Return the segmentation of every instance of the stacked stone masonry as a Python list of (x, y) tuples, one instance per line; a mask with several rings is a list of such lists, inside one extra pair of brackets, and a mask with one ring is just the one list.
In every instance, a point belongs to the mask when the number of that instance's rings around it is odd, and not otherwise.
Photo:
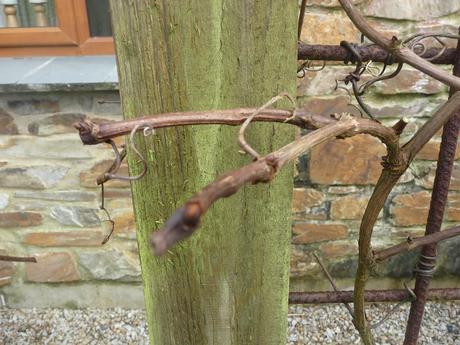
[[(61, 305), (68, 306), (138, 306), (142, 304), (141, 279), (129, 186), (126, 182), (110, 181), (106, 188), (106, 206), (115, 222), (114, 237), (105, 245), (100, 245), (109, 230), (105, 214), (99, 210), (100, 192), (95, 183), (96, 178), (112, 161), (111, 149), (102, 145), (90, 147), (82, 146), (72, 124), (87, 117), (97, 121), (115, 121), (121, 119), (119, 103), (110, 102), (118, 99), (118, 90), (61, 92), (33, 92), (33, 86), (25, 86), (24, 92), (0, 93), (0, 254), (36, 255), (38, 264), (0, 262), (0, 290), (9, 305), (34, 306)], [(380, 161), (385, 152), (383, 145), (369, 136), (362, 135), (321, 145), (297, 161), (293, 202), (292, 251), (291, 260), (291, 290), (299, 290), (329, 288), (312, 253), (319, 252), (342, 288), (350, 288), (355, 271), (359, 223), (381, 169)], [(373, 246), (380, 248), (423, 233), (429, 205), (441, 134), (440, 132), (419, 154), (388, 200), (375, 228)], [(401, 140), (407, 140), (448, 97), (446, 86), (406, 66), (397, 78), (379, 83), (365, 96), (365, 100), (379, 120), (391, 125), (404, 116), (411, 120)], [(415, 32), (428, 31), (456, 32), (460, 22), (460, 3), (456, 0), (356, 0), (361, 10), (380, 31), (403, 38)], [(356, 110), (348, 105), (348, 97), (343, 90), (334, 91), (335, 81), (350, 71), (353, 67), (330, 63), (320, 73), (307, 72), (306, 76), (298, 81), (298, 103), (313, 113), (327, 116), (332, 113), (351, 112), (357, 114)], [(360, 41), (360, 34), (343, 14), (336, 0), (309, 0), (301, 39), (307, 43), (337, 44), (344, 39), (354, 42)], [(401, 288), (402, 278), (410, 278), (416, 258), (415, 254), (405, 254), (375, 268), (372, 285)], [(460, 286), (460, 239), (442, 244), (435, 286)], [(460, 222), (460, 161), (455, 165), (445, 222), (445, 228)], [(121, 173), (127, 174), (127, 167), (123, 165)]]

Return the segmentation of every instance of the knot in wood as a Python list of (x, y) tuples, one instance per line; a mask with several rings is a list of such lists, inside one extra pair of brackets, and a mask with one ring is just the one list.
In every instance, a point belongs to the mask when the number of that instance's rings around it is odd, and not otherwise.
[(186, 226), (190, 228), (187, 229), (193, 230), (199, 224), (201, 217), (201, 208), (199, 204), (195, 202), (186, 205), (183, 215), (183, 221)]
[(277, 158), (272, 154), (270, 154), (265, 158), (267, 165), (272, 169), (269, 180), (271, 180), (276, 174), (278, 170), (279, 163)]

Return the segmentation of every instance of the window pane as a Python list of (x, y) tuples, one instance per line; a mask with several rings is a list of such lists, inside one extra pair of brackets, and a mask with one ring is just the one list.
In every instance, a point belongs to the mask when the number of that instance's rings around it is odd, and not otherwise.
[(109, 7), (108, 0), (86, 0), (88, 15), (90, 30), (91, 37), (112, 36), (111, 24)]
[(54, 0), (0, 0), (0, 27), (37, 27), (56, 26), (56, 17), (55, 13)]

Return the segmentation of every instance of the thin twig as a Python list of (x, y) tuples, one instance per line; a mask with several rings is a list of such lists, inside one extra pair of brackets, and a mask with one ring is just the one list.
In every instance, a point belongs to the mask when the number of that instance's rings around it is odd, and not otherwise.
[(403, 242), (385, 249), (374, 251), (373, 256), (375, 261), (379, 263), (393, 256), (398, 255), (402, 253), (412, 251), (423, 246), (428, 244), (437, 243), (460, 235), (460, 225), (443, 231), (417, 238), (407, 238), (407, 240)]
[[(325, 275), (333, 288), (333, 290), (337, 292), (340, 291), (334, 281), (332, 277), (320, 258), (317, 254), (318, 253), (313, 252), (313, 254), (318, 263), (322, 269)], [(344, 302), (344, 305), (353, 319), (354, 319), (354, 315), (353, 311), (351, 307), (348, 303)]]
[(110, 225), (110, 229), (102, 241), (101, 244), (102, 245), (106, 244), (110, 239), (114, 231), (115, 225), (114, 221), (113, 221), (109, 212), (105, 207), (105, 194), (104, 183), (100, 183), (101, 189), (101, 201), (100, 210), (101, 210), (106, 214), (107, 218), (108, 219), (102, 220), (100, 220), (101, 223), (108, 222)]
[(300, 8), (300, 11), (298, 21), (298, 40), (300, 41), (303, 25), (305, 15), (305, 11), (307, 0), (302, 0)]

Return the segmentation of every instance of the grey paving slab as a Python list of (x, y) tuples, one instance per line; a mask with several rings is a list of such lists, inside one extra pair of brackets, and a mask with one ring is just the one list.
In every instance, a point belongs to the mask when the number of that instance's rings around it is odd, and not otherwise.
[(105, 82), (110, 83), (117, 83), (118, 81), (118, 73), (116, 65), (115, 65), (111, 71), (110, 71), (106, 77)]
[(46, 57), (35, 57), (33, 58), (0, 58), (0, 84), (15, 84), (19, 82), (19, 80), (26, 76), (28, 74), (49, 64), (54, 58)]
[(113, 70), (116, 65), (115, 56), (86, 56), (84, 57), (58, 57), (42, 68), (30, 73), (19, 79), (18, 83), (29, 84), (59, 84), (90, 83), (98, 83), (105, 82), (109, 75)]

